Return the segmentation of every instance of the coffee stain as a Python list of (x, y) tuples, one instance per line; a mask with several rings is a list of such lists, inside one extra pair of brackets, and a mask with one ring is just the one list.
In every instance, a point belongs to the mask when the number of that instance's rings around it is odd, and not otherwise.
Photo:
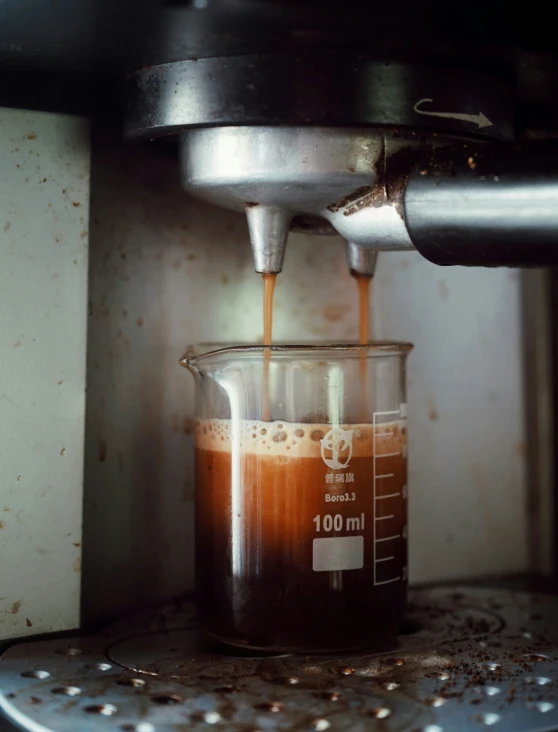
[(73, 546), (78, 547), (78, 548), (81, 547), (81, 542), (73, 542)]
[(3, 230), (6, 234), (10, 229), (12, 224), (11, 225), (11, 221), (8, 221), (4, 224)]
[(4, 521), (0, 521), (0, 530), (4, 528), (6, 524), (5, 523)]
[(194, 433), (197, 424), (197, 420), (188, 416), (187, 418), (184, 418), (183, 425), (183, 434), (190, 435)]
[(27, 134), (27, 139), (32, 140), (37, 139), (37, 134), (34, 132), (30, 132), (32, 133)]
[(345, 316), (349, 309), (346, 305), (336, 304), (329, 304), (324, 307), (323, 312), (324, 318), (330, 322), (338, 322), (342, 320)]
[(28, 627), (32, 627), (33, 625), (33, 624), (29, 618), (26, 618), (26, 626)]
[(14, 602), (11, 608), (8, 612), (14, 615), (18, 614), (21, 607), (23, 603), (23, 600), (19, 600), (15, 602)]
[(429, 411), (429, 419), (432, 421), (437, 421), (439, 418), (439, 414), (435, 400), (433, 396), (429, 395), (426, 398)]

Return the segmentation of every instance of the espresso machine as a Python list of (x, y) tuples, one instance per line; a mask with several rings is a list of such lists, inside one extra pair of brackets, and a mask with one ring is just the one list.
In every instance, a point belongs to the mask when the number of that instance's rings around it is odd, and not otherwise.
[[(397, 2), (374, 8), (363, 2), (196, 0), (169, 2), (31, 2), (26, 10), (11, 0), (0, 7), (0, 223), (1, 360), (0, 387), (0, 728), (57, 731), (225, 729), (396, 730), (551, 729), (558, 727), (558, 600), (556, 584), (554, 444), (556, 321), (555, 243), (558, 237), (558, 57), (543, 6), (515, 13), (497, 2), (475, 9), (436, 2)], [(275, 329), (279, 340), (355, 340), (356, 314), (350, 273), (374, 277), (373, 318), (376, 337), (411, 339), (416, 345), (409, 372), (411, 593), (408, 620), (394, 647), (337, 658), (236, 654), (201, 644), (193, 600), (192, 395), (186, 392), (178, 361), (187, 342), (258, 340), (261, 332), (260, 283), (253, 271), (279, 276)]]

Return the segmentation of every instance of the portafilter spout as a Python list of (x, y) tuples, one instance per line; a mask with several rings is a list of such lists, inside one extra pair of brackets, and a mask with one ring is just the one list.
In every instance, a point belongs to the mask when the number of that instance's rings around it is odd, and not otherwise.
[(245, 204), (255, 268), (256, 272), (263, 274), (279, 274), (282, 270), (292, 215), (288, 209), (280, 206), (259, 204), (258, 202), (249, 202)]
[(378, 255), (378, 251), (369, 247), (364, 247), (350, 241), (346, 241), (346, 250), (349, 268), (351, 275), (356, 276), (372, 277), (374, 276)]

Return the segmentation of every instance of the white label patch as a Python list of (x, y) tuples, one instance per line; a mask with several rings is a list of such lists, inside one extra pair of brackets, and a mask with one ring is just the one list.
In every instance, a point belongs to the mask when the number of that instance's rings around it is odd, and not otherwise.
[(363, 568), (364, 564), (364, 536), (352, 536), (348, 537), (318, 538), (313, 540), (313, 571), (335, 571), (357, 569)]

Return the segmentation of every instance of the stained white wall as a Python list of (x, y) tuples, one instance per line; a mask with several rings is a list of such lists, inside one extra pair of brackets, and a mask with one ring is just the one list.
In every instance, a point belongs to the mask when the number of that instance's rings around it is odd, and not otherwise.
[[(94, 144), (92, 199), (85, 524), (85, 606), (88, 616), (181, 593), (192, 588), (193, 502), (192, 447), (193, 386), (190, 375), (178, 365), (178, 359), (188, 343), (262, 339), (261, 283), (253, 271), (244, 218), (194, 200), (181, 192), (175, 158), (131, 146), (126, 151), (118, 141), (98, 138)], [(523, 570), (527, 564), (522, 398), (523, 394), (519, 322), (520, 279), (510, 270), (441, 269), (410, 253), (381, 255), (374, 290), (373, 312), (377, 336), (411, 340), (417, 345), (409, 361), (411, 488), (411, 578), (413, 582)], [(356, 338), (357, 329), (355, 286), (347, 272), (341, 240), (293, 235), (290, 240), (285, 266), (276, 289), (275, 337), (282, 340)]]
[(521, 270), (434, 266), (416, 254), (390, 253), (380, 256), (375, 285), (374, 310), (378, 337), (394, 337), (412, 341), (416, 346), (409, 360), (408, 387), (410, 450), (410, 580), (423, 581), (518, 572), (528, 569), (527, 533), (526, 452), (521, 330)]
[(77, 118), (0, 108), (0, 639), (78, 627), (79, 621), (84, 426), (89, 186), (89, 134), (87, 122)]

